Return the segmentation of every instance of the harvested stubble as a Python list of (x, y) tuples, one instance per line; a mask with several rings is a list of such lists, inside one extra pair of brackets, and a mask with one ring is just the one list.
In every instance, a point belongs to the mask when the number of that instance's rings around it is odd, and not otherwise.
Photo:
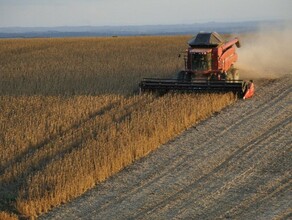
[(186, 37), (132, 37), (117, 39), (105, 38), (83, 39), (54, 39), (1, 41), (0, 53), (1, 61), (1, 73), (3, 77), (0, 100), (0, 142), (1, 146), (0, 175), (0, 209), (17, 212), (21, 215), (34, 216), (47, 211), (54, 206), (68, 201), (127, 166), (169, 140), (196, 122), (204, 119), (236, 100), (233, 94), (168, 94), (161, 97), (149, 94), (139, 96), (131, 95), (142, 75), (147, 76), (165, 75), (176, 72), (180, 62), (173, 58), (178, 52), (184, 50)]

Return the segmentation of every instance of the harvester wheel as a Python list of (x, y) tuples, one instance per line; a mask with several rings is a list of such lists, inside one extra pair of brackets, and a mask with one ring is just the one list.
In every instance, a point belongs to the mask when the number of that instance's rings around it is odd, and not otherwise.
[(186, 77), (186, 72), (185, 71), (181, 71), (176, 74), (176, 79), (180, 81), (184, 81)]

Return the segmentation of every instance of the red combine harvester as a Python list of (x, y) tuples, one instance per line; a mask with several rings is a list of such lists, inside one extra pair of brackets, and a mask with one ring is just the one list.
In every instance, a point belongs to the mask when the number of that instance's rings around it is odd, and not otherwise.
[(213, 32), (211, 33), (200, 33), (188, 42), (189, 46), (186, 51), (185, 60), (185, 69), (179, 72), (174, 79), (148, 78), (144, 78), (139, 85), (141, 92), (146, 91), (154, 91), (165, 92), (174, 90), (201, 92), (232, 92), (236, 93), (244, 99), (252, 97), (254, 93), (254, 85), (252, 81), (247, 82), (239, 79), (238, 71), (234, 66), (234, 64), (238, 58), (236, 51), (235, 46), (240, 47), (239, 39), (235, 38), (227, 42), (225, 42), (218, 33)]

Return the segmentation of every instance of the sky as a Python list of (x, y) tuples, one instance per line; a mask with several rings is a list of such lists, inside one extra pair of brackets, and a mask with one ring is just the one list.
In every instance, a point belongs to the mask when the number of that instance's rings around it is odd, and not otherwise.
[(292, 20), (292, 0), (0, 0), (0, 27), (44, 27), (67, 26), (105, 26), (134, 25), (176, 24), (188, 24), (210, 22), (221, 22), (265, 20)]

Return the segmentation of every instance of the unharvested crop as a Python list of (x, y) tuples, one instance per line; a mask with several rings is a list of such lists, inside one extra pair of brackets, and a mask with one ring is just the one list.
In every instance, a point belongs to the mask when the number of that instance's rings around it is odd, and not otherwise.
[(95, 38), (73, 39), (37, 39), (15, 40), (4, 40), (0, 41), (0, 68), (1, 73), (0, 90), (0, 94), (15, 95), (95, 95), (108, 93), (121, 94), (131, 94), (136, 87), (142, 76), (170, 76), (183, 66), (183, 60), (179, 59), (177, 55), (184, 51), (187, 37), (131, 37), (127, 38), (121, 37), (118, 38)]
[(195, 123), (208, 117), (213, 113), (220, 110), (235, 100), (234, 94), (169, 94), (162, 96), (152, 94), (136, 95), (137, 84), (143, 76), (171, 76), (182, 67), (183, 61), (177, 59), (177, 54), (185, 49), (187, 37), (135, 37), (119, 38), (51, 39), (7, 40), (0, 41), (0, 146), (0, 210), (8, 211), (27, 216), (36, 216), (83, 193), (87, 190), (153, 150)]

